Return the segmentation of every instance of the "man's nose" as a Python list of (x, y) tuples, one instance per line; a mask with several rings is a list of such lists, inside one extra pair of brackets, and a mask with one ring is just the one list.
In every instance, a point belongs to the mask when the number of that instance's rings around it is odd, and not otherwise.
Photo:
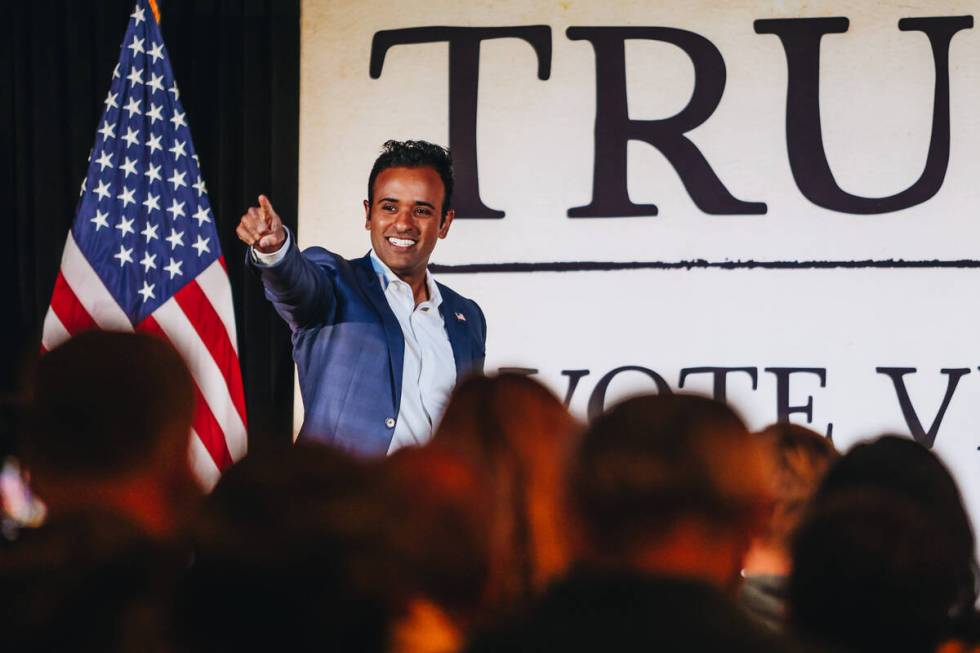
[(401, 210), (396, 214), (395, 227), (400, 231), (406, 231), (414, 229), (415, 225), (415, 218), (411, 208), (406, 208), (408, 209)]

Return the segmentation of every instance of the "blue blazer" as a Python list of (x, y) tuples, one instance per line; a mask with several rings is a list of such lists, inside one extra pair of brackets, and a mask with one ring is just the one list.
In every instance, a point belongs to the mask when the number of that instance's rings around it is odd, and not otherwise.
[[(320, 441), (361, 455), (386, 455), (399, 413), (404, 359), (404, 335), (388, 303), (369, 256), (349, 261), (318, 246), (300, 252), (293, 238), (284, 260), (271, 267), (254, 265), (250, 251), (246, 253), (249, 265), (260, 273), (267, 297), (292, 331), (293, 352), (306, 413), (299, 439)], [(485, 354), (486, 322), (479, 305), (439, 283), (442, 300), (440, 309), (454, 356), (458, 379), (470, 369), (482, 370)]]

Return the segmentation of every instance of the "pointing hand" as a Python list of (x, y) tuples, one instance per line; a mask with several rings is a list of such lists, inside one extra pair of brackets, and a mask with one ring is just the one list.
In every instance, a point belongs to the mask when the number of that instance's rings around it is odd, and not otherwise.
[(271, 253), (280, 249), (287, 236), (280, 218), (265, 195), (258, 195), (259, 207), (251, 207), (242, 216), (236, 232), (240, 240), (262, 253)]

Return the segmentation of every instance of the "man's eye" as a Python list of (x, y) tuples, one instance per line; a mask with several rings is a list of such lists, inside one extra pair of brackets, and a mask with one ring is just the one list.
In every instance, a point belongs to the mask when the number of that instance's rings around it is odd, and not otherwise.
[(419, 215), (423, 215), (427, 216), (431, 214), (431, 211), (427, 208), (423, 207), (420, 207), (416, 208), (416, 214)]
[(397, 210), (395, 206), (391, 204), (383, 204), (382, 206), (382, 210), (387, 211), (392, 211)]

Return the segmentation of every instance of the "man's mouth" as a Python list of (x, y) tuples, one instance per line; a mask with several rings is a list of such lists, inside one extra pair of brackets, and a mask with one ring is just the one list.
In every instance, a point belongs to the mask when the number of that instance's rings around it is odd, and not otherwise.
[(413, 247), (417, 241), (413, 239), (409, 239), (393, 237), (387, 237), (387, 241), (393, 246), (397, 249), (407, 249)]

